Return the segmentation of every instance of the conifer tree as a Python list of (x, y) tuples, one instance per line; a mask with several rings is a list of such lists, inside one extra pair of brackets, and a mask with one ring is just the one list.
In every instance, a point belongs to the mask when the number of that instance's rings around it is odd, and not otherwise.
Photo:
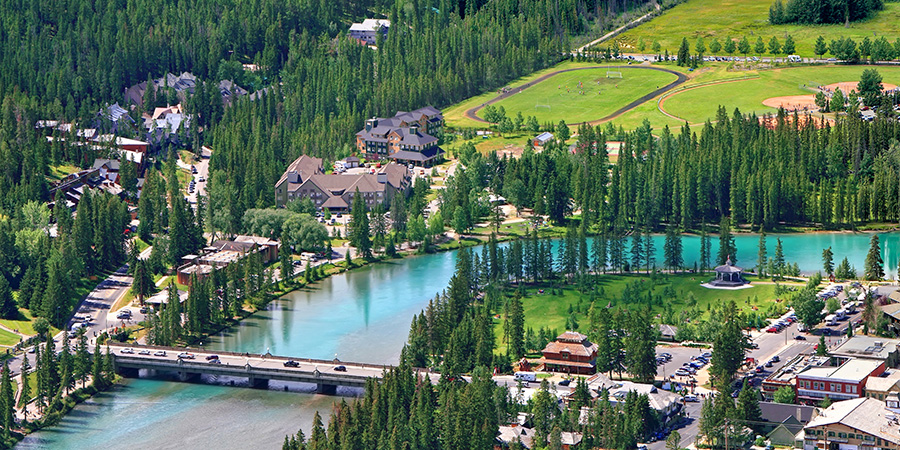
[(881, 254), (879, 236), (874, 233), (870, 241), (870, 247), (865, 260), (865, 279), (874, 281), (884, 279), (883, 260)]
[(3, 432), (3, 438), (4, 442), (8, 442), (11, 436), (11, 430), (14, 423), (15, 400), (8, 361), (4, 361), (0, 383), (0, 420), (2, 420)]
[(17, 407), (23, 410), (26, 421), (27, 419), (27, 411), (26, 406), (30, 401), (32, 397), (32, 388), (30, 379), (28, 376), (31, 371), (31, 365), (28, 358), (23, 358), (21, 367), (22, 383), (21, 392), (19, 395), (19, 399)]

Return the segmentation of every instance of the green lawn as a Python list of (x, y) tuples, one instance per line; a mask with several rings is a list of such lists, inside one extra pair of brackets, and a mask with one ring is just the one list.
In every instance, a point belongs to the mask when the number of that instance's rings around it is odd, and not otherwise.
[(58, 181), (62, 179), (71, 174), (78, 172), (80, 168), (76, 166), (68, 164), (65, 164), (57, 166), (50, 166), (49, 169), (48, 179), (51, 181)]
[(143, 252), (145, 250), (149, 247), (149, 244), (144, 241), (139, 237), (135, 237), (133, 240), (139, 252)]
[(791, 35), (796, 43), (796, 54), (807, 57), (815, 56), (813, 50), (816, 38), (821, 35), (828, 41), (841, 37), (850, 37), (858, 43), (865, 37), (873, 39), (884, 35), (892, 44), (900, 34), (900, 3), (885, 3), (885, 9), (867, 21), (851, 23), (848, 29), (841, 25), (819, 25), (815, 26), (785, 25), (772, 26), (768, 22), (768, 11), (774, 0), (690, 0), (665, 12), (660, 16), (622, 34), (617, 40), (625, 51), (634, 51), (633, 46), (643, 38), (648, 51), (654, 41), (659, 42), (663, 50), (668, 50), (669, 54), (676, 54), (682, 38), (687, 38), (693, 51), (696, 38), (703, 37), (708, 49), (713, 38), (718, 38), (720, 42), (729, 37), (739, 40), (746, 36), (752, 46), (760, 36), (767, 43), (774, 35), (783, 43), (785, 36)]
[[(755, 283), (753, 288), (738, 290), (720, 290), (703, 288), (700, 283), (709, 279), (712, 275), (679, 274), (663, 276), (663, 282), (652, 287), (653, 295), (660, 295), (669, 286), (675, 291), (675, 297), (665, 299), (672, 307), (676, 313), (687, 307), (688, 299), (693, 295), (698, 310), (703, 311), (702, 318), (708, 318), (708, 307), (734, 300), (741, 311), (752, 311), (755, 307), (759, 311), (764, 311), (775, 303), (775, 284), (767, 284), (770, 280), (759, 281), (756, 277), (744, 275), (748, 280)], [(553, 289), (548, 286), (528, 287), (526, 296), (522, 298), (525, 315), (525, 327), (535, 329), (548, 328), (561, 332), (565, 329), (570, 307), (575, 310), (576, 318), (582, 328), (587, 325), (587, 312), (591, 302), (590, 295), (581, 293), (571, 286), (562, 287), (561, 294), (550, 294)], [(651, 282), (647, 274), (632, 274), (628, 275), (599, 275), (593, 284), (596, 296), (595, 304), (604, 307), (611, 302), (614, 308), (627, 308), (634, 307), (635, 303), (617, 304), (628, 284), (637, 283), (650, 287)], [(495, 333), (498, 337), (498, 348), (502, 350), (505, 346), (502, 342), (502, 320), (495, 320)], [(653, 311), (656, 315), (662, 311), (662, 307), (654, 303)]]
[[(866, 66), (827, 66), (809, 67), (802, 67), (745, 72), (741, 75), (759, 75), (756, 78), (721, 84), (715, 84), (686, 90), (669, 95), (663, 102), (663, 108), (669, 113), (693, 123), (699, 123), (714, 117), (719, 105), (725, 105), (730, 115), (737, 106), (744, 114), (752, 112), (760, 114), (776, 110), (761, 104), (767, 98), (782, 96), (811, 94), (811, 91), (804, 89), (802, 85), (828, 84), (845, 81), (858, 81)], [(900, 84), (900, 67), (878, 67), (878, 71), (882, 75), (884, 83)]]
[[(443, 113), (446, 125), (455, 128), (464, 127), (487, 128), (487, 124), (482, 123), (469, 119), (465, 117), (465, 111), (473, 107), (480, 105), (499, 95), (495, 89), (470, 98), (444, 109)], [(535, 72), (508, 83), (508, 86), (514, 88), (538, 78), (548, 73), (570, 68), (581, 67), (591, 67), (599, 65), (595, 63), (583, 63), (570, 61), (566, 61), (543, 70)]]
[(0, 329), (0, 346), (11, 347), (18, 343), (20, 339), (18, 335), (15, 334), (4, 329)]
[[(587, 69), (557, 74), (540, 83), (500, 101), (493, 105), (505, 107), (507, 117), (515, 117), (519, 111), (524, 117), (535, 116), (539, 123), (556, 123), (561, 120), (571, 123), (598, 120), (614, 112), (627, 104), (656, 89), (676, 80), (676, 76), (665, 72), (643, 68), (633, 67), (613, 70), (622, 73), (623, 78), (607, 78), (607, 69)], [(484, 118), (484, 110), (480, 110), (478, 115)], [(550, 108), (537, 106), (549, 104)]]

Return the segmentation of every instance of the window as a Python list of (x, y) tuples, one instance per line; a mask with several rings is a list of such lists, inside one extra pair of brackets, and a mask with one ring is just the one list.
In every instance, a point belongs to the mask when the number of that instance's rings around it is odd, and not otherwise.
[(847, 433), (838, 433), (838, 437), (841, 438), (848, 438)]
[(836, 434), (832, 431), (829, 431), (828, 433), (828, 437), (834, 437), (835, 435)]

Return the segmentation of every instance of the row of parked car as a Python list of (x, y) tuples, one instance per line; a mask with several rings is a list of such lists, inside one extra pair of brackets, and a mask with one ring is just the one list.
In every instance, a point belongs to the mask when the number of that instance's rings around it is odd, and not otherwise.
[(675, 371), (675, 376), (691, 376), (708, 364), (712, 355), (712, 352), (705, 352), (700, 355), (692, 357), (690, 362), (684, 363), (682, 367)]
[(792, 324), (798, 320), (796, 316), (792, 311), (775, 322), (765, 329), (766, 332), (771, 333), (775, 333), (779, 332), (788, 327)]

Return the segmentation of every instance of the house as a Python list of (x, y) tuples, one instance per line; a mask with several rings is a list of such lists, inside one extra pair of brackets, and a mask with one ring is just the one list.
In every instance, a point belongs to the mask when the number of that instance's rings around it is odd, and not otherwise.
[(198, 255), (187, 255), (182, 258), (182, 265), (177, 268), (177, 280), (179, 284), (190, 285), (193, 278), (202, 279), (211, 274), (213, 270), (220, 270), (252, 254), (261, 254), (263, 264), (277, 259), (279, 243), (271, 239), (254, 236), (238, 236), (230, 240), (218, 240), (206, 248)]
[(859, 112), (859, 114), (860, 118), (864, 121), (873, 121), (876, 117), (876, 112), (873, 110), (869, 109), (867, 110), (863, 110)]
[(763, 434), (775, 445), (794, 446), (797, 435), (809, 421), (817, 415), (817, 407), (767, 402), (759, 402), (761, 417), (765, 424), (760, 427)]
[[(168, 304), (168, 289), (162, 289), (160, 291), (145, 299), (145, 303), (153, 306), (157, 309), (161, 308), (161, 305)], [(187, 300), (188, 296), (188, 292), (180, 290), (177, 290), (177, 294), (179, 299), (179, 303), (183, 303)]]
[(652, 384), (636, 383), (629, 381), (612, 380), (601, 372), (586, 379), (586, 383), (593, 399), (599, 398), (605, 390), (609, 395), (609, 401), (613, 404), (624, 402), (629, 392), (634, 392), (647, 396), (651, 408), (658, 412), (663, 420), (678, 413), (682, 409), (681, 396), (672, 392), (658, 388)]
[(871, 359), (886, 362), (886, 367), (895, 367), (900, 359), (900, 340), (860, 335), (856, 335), (851, 338), (844, 341), (840, 345), (828, 352), (833, 357), (847, 359), (851, 358), (864, 359)]
[[(888, 321), (888, 328), (896, 333), (900, 332), (900, 303), (890, 303), (879, 307), (883, 315), (885, 315)], [(893, 301), (895, 296), (900, 298), (900, 292), (895, 292), (889, 296)]]
[(809, 367), (818, 367), (828, 365), (831, 358), (817, 356), (803, 355), (798, 355), (776, 371), (764, 379), (761, 386), (762, 395), (766, 401), (773, 401), (775, 392), (779, 389), (787, 386), (796, 392), (796, 374), (804, 370)]
[(146, 153), (149, 148), (149, 143), (144, 141), (116, 136), (113, 134), (102, 134), (104, 135), (99, 135), (92, 139), (92, 141), (101, 144), (110, 145), (121, 150), (126, 150), (139, 153)]
[[(189, 72), (184, 72), (177, 76), (167, 72), (163, 77), (151, 80), (153, 84), (153, 90), (158, 93), (162, 89), (173, 89), (180, 101), (184, 102), (188, 96), (194, 94), (198, 81), (197, 77)], [(221, 80), (218, 85), (223, 104), (228, 105), (232, 103), (236, 98), (248, 94), (246, 90), (235, 84), (229, 80)], [(144, 96), (148, 88), (148, 82), (145, 81), (130, 87), (126, 90), (124, 95), (126, 103), (130, 103), (136, 105), (143, 105)]]
[(120, 168), (120, 164), (118, 160), (102, 159), (96, 159), (93, 164), (92, 168), (98, 170), (99, 176), (111, 182), (116, 183), (118, 182), (118, 175)]
[(349, 37), (357, 40), (366, 45), (373, 45), (377, 42), (377, 37), (380, 33), (384, 38), (386, 36), (391, 24), (390, 20), (378, 19), (366, 19), (361, 23), (354, 23), (350, 26), (349, 33)]
[[(529, 449), (534, 448), (535, 431), (531, 428), (521, 424), (517, 423), (509, 426), (498, 426), (498, 435), (495, 439), (494, 448), (496, 450), (508, 449), (515, 443), (519, 443), (522, 448)], [(562, 449), (567, 450), (575, 447), (581, 443), (583, 437), (582, 433), (562, 431), (560, 434)]]
[(443, 117), (440, 111), (430, 106), (410, 112), (401, 111), (391, 118), (372, 118), (367, 120), (364, 129), (356, 133), (356, 144), (358, 151), (371, 161), (389, 159), (401, 164), (429, 167), (441, 161), (444, 152), (438, 145), (439, 139), (435, 136), (443, 131)]
[(357, 191), (362, 195), (368, 208), (372, 209), (378, 204), (389, 205), (395, 195), (406, 195), (411, 184), (411, 174), (407, 167), (396, 164), (385, 164), (373, 173), (351, 174), (325, 174), (321, 164), (321, 159), (303, 155), (293, 162), (275, 185), (276, 205), (281, 208), (291, 201), (307, 198), (319, 209), (324, 208), (337, 212), (349, 211)]
[(866, 397), (874, 398), (880, 400), (884, 400), (892, 395), (900, 393), (900, 370), (896, 369), (889, 369), (878, 376), (872, 376), (867, 379), (865, 390)]
[(658, 325), (658, 329), (660, 333), (660, 340), (670, 341), (674, 342), (676, 340), (676, 336), (678, 331), (678, 328), (674, 326), (665, 324)]
[(543, 132), (532, 139), (532, 145), (535, 147), (542, 147), (554, 139), (554, 135), (548, 132)]
[(900, 444), (900, 421), (898, 421), (898, 402), (895, 396), (893, 400), (882, 401), (871, 398), (860, 398), (837, 402), (825, 409), (805, 426), (803, 432), (803, 450), (860, 450), (897, 449)]
[(101, 109), (98, 114), (95, 122), (96, 126), (93, 128), (102, 128), (116, 134), (123, 129), (132, 129), (134, 125), (134, 119), (132, 119), (127, 110), (122, 107), (117, 103)]
[(585, 335), (571, 331), (566, 331), (557, 337), (555, 341), (549, 343), (542, 351), (542, 356), (539, 361), (545, 371), (590, 375), (594, 374), (596, 370), (597, 344), (590, 343)]
[(155, 108), (153, 114), (143, 113), (143, 118), (148, 140), (155, 144), (168, 143), (166, 142), (180, 143), (182, 136), (189, 137), (189, 130), (193, 116), (185, 114), (180, 104), (179, 105)]
[(797, 373), (795, 384), (798, 402), (808, 404), (816, 404), (826, 398), (836, 401), (864, 397), (866, 383), (869, 377), (879, 375), (885, 371), (885, 361), (855, 358), (847, 360), (838, 366), (825, 365), (805, 368)]

